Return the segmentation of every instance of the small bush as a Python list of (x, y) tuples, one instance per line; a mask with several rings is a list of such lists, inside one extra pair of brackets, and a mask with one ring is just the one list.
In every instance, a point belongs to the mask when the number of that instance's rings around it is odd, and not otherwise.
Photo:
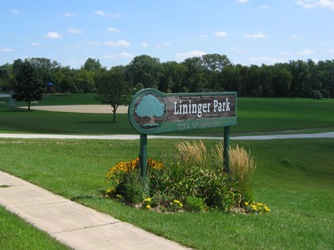
[[(140, 175), (139, 166), (139, 158), (129, 161), (123, 161), (110, 168), (110, 169), (106, 175), (106, 183), (111, 186), (106, 192), (107, 197), (115, 198), (117, 196), (118, 199), (122, 198), (125, 202), (132, 204), (138, 203), (144, 199), (144, 198), (149, 196), (149, 186), (147, 181)], [(153, 159), (149, 158), (147, 162), (149, 169), (159, 169), (163, 167), (162, 163)]]
[(186, 209), (189, 211), (197, 212), (202, 211), (206, 209), (206, 205), (203, 199), (198, 197), (197, 197), (190, 196), (186, 197)]
[(148, 174), (144, 180), (140, 174), (139, 167), (139, 157), (131, 161), (121, 162), (112, 167), (107, 174), (107, 183), (112, 186), (105, 192), (107, 197), (115, 198), (129, 204), (146, 209), (152, 209), (163, 212), (191, 211), (196, 212), (209, 208), (215, 209), (226, 212), (231, 212), (242, 211), (245, 213), (264, 213), (270, 211), (268, 207), (257, 205), (262, 203), (252, 203), (252, 196), (250, 190), (250, 177), (255, 169), (255, 164), (253, 158), (243, 149), (238, 146), (229, 149), (230, 163), (230, 174), (224, 172), (223, 165), (223, 144), (219, 142), (211, 151), (211, 157), (207, 157), (207, 149), (202, 141), (198, 142), (181, 142), (176, 145), (176, 153), (171, 156), (167, 156), (164, 160), (165, 164), (151, 158), (148, 159)]

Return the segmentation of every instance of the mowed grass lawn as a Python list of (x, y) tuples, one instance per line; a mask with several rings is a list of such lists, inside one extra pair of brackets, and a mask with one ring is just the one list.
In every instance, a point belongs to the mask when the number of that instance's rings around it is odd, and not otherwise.
[[(235, 215), (216, 212), (160, 214), (154, 212), (134, 209), (103, 197), (102, 193), (106, 187), (104, 183), (105, 175), (110, 167), (120, 161), (133, 159), (139, 154), (139, 141), (73, 140), (0, 139), (0, 169), (27, 180), (63, 196), (165, 237), (197, 249), (332, 249), (334, 240), (333, 230), (334, 226), (334, 139), (297, 139), (262, 141), (232, 141), (250, 150), (258, 165), (252, 181), (255, 201), (264, 203), (270, 207), (271, 213), (262, 215)], [(298, 99), (264, 99), (238, 98), (238, 125), (231, 128), (233, 134), (256, 133), (270, 133), (285, 130), (301, 130), (305, 132), (333, 131), (334, 123), (334, 100), (317, 101)], [(102, 115), (70, 114), (54, 112), (34, 111), (30, 112), (9, 110), (6, 105), (0, 104), (0, 132), (8, 132), (98, 134), (125, 134), (133, 130), (127, 120), (126, 115), (118, 115), (116, 124), (111, 123), (111, 115)], [(149, 156), (159, 159), (162, 154), (171, 153), (177, 140), (157, 139), (149, 139), (148, 146)], [(219, 135), (221, 129), (186, 132), (192, 134)], [(213, 140), (205, 140), (208, 148), (218, 142)], [(26, 240), (30, 237), (17, 235), (21, 240)], [(5, 228), (11, 221), (1, 221)]]
[[(320, 101), (315, 101), (311, 99), (263, 98), (238, 98), (237, 106), (237, 126), (231, 127), (231, 133), (235, 135), (239, 134), (270, 133), (280, 133), (289, 131), (296, 132), (313, 132), (334, 130), (334, 99), (324, 99)], [(128, 119), (127, 114), (118, 114), (116, 123), (112, 122), (112, 114), (86, 114), (54, 112), (41, 111), (33, 110), (29, 112), (24, 109), (11, 110), (5, 102), (0, 105), (0, 132), (41, 133), (70, 134), (133, 134), (137, 133), (132, 127)], [(94, 95), (62, 95), (58, 96), (48, 96), (41, 101), (38, 105), (77, 104), (91, 104), (95, 102)], [(197, 135), (220, 136), (224, 133), (222, 128), (214, 128), (189, 131), (184, 131), (178, 134), (187, 135)]]
[[(258, 141), (238, 141), (239, 145), (251, 150), (257, 163), (257, 167), (253, 180), (253, 189), (255, 201), (267, 204), (271, 209), (270, 214), (258, 215), (243, 215), (227, 214), (216, 212), (163, 214), (130, 208), (109, 199), (105, 199), (102, 194), (106, 187), (104, 183), (105, 175), (110, 166), (122, 160), (128, 160), (136, 157), (139, 149), (139, 141), (77, 140), (42, 140), (2, 139), (1, 144), (0, 158), (1, 157), (0, 169), (32, 182), (56, 193), (120, 219), (193, 248), (204, 249), (331, 249), (333, 244), (334, 210), (333, 204), (334, 196), (334, 173), (333, 160), (334, 144), (332, 139), (313, 139)], [(173, 147), (177, 140), (153, 139), (149, 141), (149, 155), (158, 159), (162, 154), (173, 153)], [(204, 142), (209, 147), (217, 142), (209, 140)]]

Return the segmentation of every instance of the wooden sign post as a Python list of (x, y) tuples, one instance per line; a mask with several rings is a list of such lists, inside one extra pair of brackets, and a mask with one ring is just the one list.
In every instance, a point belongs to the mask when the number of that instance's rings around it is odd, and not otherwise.
[(144, 89), (136, 93), (132, 99), (128, 110), (128, 114), (130, 122), (135, 129), (140, 132), (140, 158), (141, 174), (145, 177), (147, 170), (147, 134), (158, 134), (162, 133), (205, 128), (224, 127), (224, 167), (227, 172), (229, 171), (229, 159), (228, 155), (230, 132), (230, 126), (237, 124), (237, 96), (236, 92), (219, 92), (197, 93), (164, 94), (155, 89)]

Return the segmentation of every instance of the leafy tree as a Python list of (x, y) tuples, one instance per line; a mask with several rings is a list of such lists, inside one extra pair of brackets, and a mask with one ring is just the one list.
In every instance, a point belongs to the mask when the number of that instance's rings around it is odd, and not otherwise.
[(53, 83), (55, 88), (57, 88), (58, 82), (56, 81), (55, 74), (61, 67), (61, 65), (56, 61), (45, 58), (38, 58), (33, 57), (33, 58), (28, 59), (35, 69), (37, 70), (40, 77), (44, 85), (47, 86), (47, 83), (51, 82)]
[(30, 106), (32, 101), (39, 101), (42, 99), (44, 87), (43, 82), (39, 74), (39, 72), (32, 64), (29, 60), (21, 61), (23, 60), (19, 59), (14, 61), (13, 68), (14, 73), (15, 77), (15, 82), (13, 86), (14, 93), (13, 98), (19, 101), (24, 101), (28, 103), (28, 111), (30, 111)]
[(231, 64), (230, 60), (228, 59), (226, 55), (214, 54), (206, 54), (202, 56), (202, 63), (208, 78), (209, 84), (211, 91), (221, 91), (220, 86), (220, 78), (221, 74), (225, 68)]
[(184, 64), (178, 63), (174, 61), (170, 61), (161, 64), (161, 71), (159, 83), (159, 90), (165, 92), (170, 92), (177, 93), (181, 91), (183, 85), (185, 84), (186, 80), (187, 67)]
[(132, 87), (136, 86), (139, 82), (143, 84), (145, 88), (156, 88), (158, 87), (160, 70), (160, 63), (159, 59), (151, 57), (147, 55), (142, 55), (140, 56), (136, 56), (130, 63), (127, 67), (127, 77), (129, 82)]
[(83, 70), (85, 69), (75, 70), (76, 73), (74, 77), (74, 80), (76, 84), (78, 91), (82, 93), (89, 93), (94, 92), (96, 91), (95, 80), (95, 73), (91, 71)]
[(318, 90), (314, 90), (313, 93), (313, 98), (314, 100), (318, 100), (318, 101), (322, 99), (322, 95), (320, 91)]
[(327, 60), (325, 61), (319, 61), (318, 64), (319, 76), (319, 80), (321, 83), (322, 88), (321, 89), (321, 93), (322, 91), (324, 97), (334, 97), (334, 60)]
[(186, 76), (185, 76), (187, 80), (187, 85), (182, 87), (186, 87), (187, 90), (191, 92), (201, 92), (205, 90), (207, 86), (208, 80), (206, 76), (204, 71), (205, 69), (203, 65), (202, 58), (200, 57), (193, 57), (191, 58), (187, 58), (183, 63), (183, 64), (187, 69)]
[(99, 60), (97, 59), (88, 58), (85, 62), (82, 68), (83, 69), (87, 70), (88, 71), (92, 71), (97, 72), (105, 68), (101, 66), (101, 64)]
[(108, 71), (101, 72), (97, 78), (97, 100), (101, 101), (104, 104), (110, 104), (113, 110), (113, 122), (116, 122), (116, 112), (119, 105), (128, 105), (130, 100), (131, 94), (131, 90), (128, 83), (125, 79), (125, 75), (123, 71), (120, 67), (114, 67)]
[(12, 67), (11, 65), (7, 63), (7, 64), (0, 66), (0, 91), (9, 91), (11, 88), (11, 77)]
[(288, 96), (292, 77), (291, 73), (286, 69), (285, 68), (283, 64), (277, 64), (270, 68), (272, 68), (270, 77), (272, 86), (270, 87), (273, 91), (275, 97), (283, 97)]
[[(313, 97), (315, 89), (319, 91), (323, 97), (334, 97), (334, 60), (329, 60), (316, 62), (312, 60), (304, 61), (300, 60), (272, 65), (251, 66), (233, 65), (225, 55), (215, 54), (207, 54), (200, 57), (188, 58), (180, 63), (173, 61), (162, 63), (156, 58), (145, 55), (137, 56), (127, 65), (118, 68), (125, 75), (133, 94), (142, 88), (157, 88), (163, 92), (171, 92), (175, 93), (182, 92), (225, 91), (237, 91), (239, 96), (282, 97)], [(32, 58), (28, 60), (37, 71), (45, 87), (48, 82), (52, 82), (55, 91), (68, 92), (90, 93), (96, 91), (96, 77), (106, 70), (97, 59), (88, 58), (80, 69), (72, 69), (68, 67), (63, 67), (55, 61), (45, 58)], [(16, 81), (13, 70), (13, 64), (0, 65), (0, 90), (9, 92)]]

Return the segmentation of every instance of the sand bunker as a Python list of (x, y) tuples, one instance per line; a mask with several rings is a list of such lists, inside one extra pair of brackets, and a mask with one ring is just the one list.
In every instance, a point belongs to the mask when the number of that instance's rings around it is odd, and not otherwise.
[[(49, 111), (62, 112), (83, 113), (89, 113), (104, 114), (109, 113), (111, 114), (113, 110), (111, 106), (109, 105), (56, 105), (54, 106), (31, 106), (31, 109), (36, 110), (42, 110)], [(119, 106), (117, 109), (117, 113), (121, 113), (125, 114), (128, 113), (128, 106)], [(26, 107), (21, 107), (24, 108), (28, 108)]]

